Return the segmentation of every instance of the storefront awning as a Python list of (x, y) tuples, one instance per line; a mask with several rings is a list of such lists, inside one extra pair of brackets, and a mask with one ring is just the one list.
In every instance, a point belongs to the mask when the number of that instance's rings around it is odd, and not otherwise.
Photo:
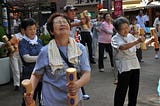
[(154, 1), (150, 3), (146, 6), (145, 5), (146, 8), (153, 7), (159, 7), (160, 6), (160, 2), (158, 1)]
[[(122, 6), (123, 8), (123, 10), (124, 12), (129, 11), (133, 11), (141, 9), (145, 7), (145, 5), (143, 5), (139, 3), (140, 4), (126, 4)], [(108, 9), (100, 9), (99, 11), (100, 13), (104, 13), (108, 11)], [(112, 8), (112, 11), (114, 11), (114, 8)]]
[(133, 11), (141, 9), (145, 7), (146, 6), (140, 3), (138, 4), (129, 4), (123, 5), (123, 11)]
[(134, 4), (127, 4), (123, 5), (123, 11), (133, 11), (145, 8), (150, 8), (150, 7), (154, 8), (155, 7), (159, 7), (160, 6), (160, 2), (158, 1), (154, 1), (152, 2), (147, 5), (142, 3)]

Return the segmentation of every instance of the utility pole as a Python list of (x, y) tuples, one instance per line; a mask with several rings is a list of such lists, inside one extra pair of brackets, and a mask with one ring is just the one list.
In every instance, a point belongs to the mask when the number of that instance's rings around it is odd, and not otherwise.
[(9, 33), (8, 26), (8, 14), (7, 5), (7, 1), (6, 0), (2, 0), (2, 17), (3, 25), (6, 29), (6, 33), (8, 34)]
[(108, 2), (108, 11), (111, 15), (112, 13), (112, 0), (107, 0)]
[(112, 0), (103, 0), (103, 7), (104, 9), (108, 9), (108, 11), (111, 15), (112, 13)]

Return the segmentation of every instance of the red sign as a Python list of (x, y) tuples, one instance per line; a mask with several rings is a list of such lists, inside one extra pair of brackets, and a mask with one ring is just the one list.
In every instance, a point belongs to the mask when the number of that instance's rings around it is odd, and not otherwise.
[(122, 0), (114, 0), (114, 17), (122, 16), (123, 12), (122, 11)]

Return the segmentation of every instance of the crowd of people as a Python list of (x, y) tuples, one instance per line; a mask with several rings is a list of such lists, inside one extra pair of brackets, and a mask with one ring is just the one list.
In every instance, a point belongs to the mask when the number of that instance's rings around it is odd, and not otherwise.
[[(7, 45), (12, 44), (15, 48), (15, 53), (10, 54), (10, 58), (11, 68), (13, 73), (14, 89), (17, 90), (20, 88), (20, 81), (24, 79), (30, 79), (32, 84), (32, 91), (29, 95), (25, 95), (22, 101), (22, 106), (26, 106), (26, 104), (31, 104), (32, 99), (36, 100), (37, 96), (39, 100), (39, 106), (68, 106), (67, 101), (67, 93), (74, 95), (78, 92), (78, 106), (83, 106), (83, 95), (81, 89), (81, 87), (85, 86), (89, 81), (91, 76), (91, 69), (90, 64), (96, 65), (96, 59), (98, 59), (98, 64), (99, 72), (105, 72), (104, 61), (104, 52), (108, 53), (111, 66), (110, 66), (115, 76), (114, 84), (116, 84), (116, 87), (114, 99), (114, 106), (123, 106), (128, 89), (129, 89), (128, 96), (128, 106), (136, 106), (139, 87), (140, 67), (139, 62), (143, 62), (142, 57), (141, 43), (145, 41), (145, 36), (140, 36), (139, 31), (140, 27), (144, 29), (144, 33), (146, 33), (145, 24), (149, 22), (145, 17), (142, 10), (140, 10), (139, 14), (128, 19), (122, 16), (118, 17), (114, 20), (112, 19), (112, 15), (107, 12), (101, 15), (97, 15), (96, 21), (91, 23), (89, 16), (82, 16), (88, 12), (85, 10), (79, 19), (75, 18), (77, 8), (71, 5), (66, 5), (64, 8), (64, 13), (55, 13), (50, 16), (47, 21), (46, 26), (47, 30), (49, 34), (52, 39), (46, 46), (43, 46), (42, 42), (36, 34), (37, 28), (36, 22), (33, 18), (29, 18), (22, 20), (19, 29), (20, 32), (16, 34), (13, 34), (10, 40)], [(81, 75), (79, 79), (73, 83), (67, 82), (66, 77), (66, 70), (69, 66), (68, 62), (74, 66)], [(155, 28), (155, 33), (158, 37), (158, 41), (160, 39), (159, 35), (160, 29), (160, 21), (159, 23), (160, 12), (157, 12), (158, 16), (155, 20), (153, 25)], [(148, 41), (146, 45), (156, 41), (156, 37), (151, 37), (149, 43)], [(155, 48), (155, 59), (158, 59), (158, 54), (159, 48)], [(68, 60), (67, 62), (61, 57), (61, 51)], [(75, 40), (77, 36), (81, 39)], [(23, 89), (23, 93), (25, 93), (25, 89)]]

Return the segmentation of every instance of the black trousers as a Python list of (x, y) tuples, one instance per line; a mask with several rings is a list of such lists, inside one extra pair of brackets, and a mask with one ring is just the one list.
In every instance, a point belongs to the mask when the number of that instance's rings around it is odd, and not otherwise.
[(128, 106), (136, 106), (137, 101), (137, 97), (139, 88), (139, 81), (140, 73), (140, 69), (133, 69), (135, 70), (131, 70), (127, 72), (124, 72), (120, 74), (118, 72), (118, 82), (115, 93), (114, 100), (114, 106), (123, 106), (124, 104), (125, 99), (127, 91), (128, 89)]
[(113, 59), (113, 52), (112, 47), (110, 43), (108, 44), (100, 43), (98, 44), (99, 48), (99, 52), (98, 65), (99, 69), (104, 68), (104, 62), (103, 64), (104, 55), (104, 51), (105, 49), (107, 53), (108, 52), (110, 60), (111, 66), (112, 68), (114, 66)]
[(85, 47), (87, 43), (87, 45), (89, 54), (89, 59), (90, 61), (93, 60), (92, 53), (92, 38), (90, 34), (90, 33), (91, 32), (83, 31), (79, 34), (81, 35), (81, 39), (80, 43), (82, 43)]
[(158, 37), (159, 45), (160, 43), (160, 37)]
[(140, 48), (136, 50), (136, 54), (139, 62), (141, 62), (142, 58), (142, 52), (141, 48)]

